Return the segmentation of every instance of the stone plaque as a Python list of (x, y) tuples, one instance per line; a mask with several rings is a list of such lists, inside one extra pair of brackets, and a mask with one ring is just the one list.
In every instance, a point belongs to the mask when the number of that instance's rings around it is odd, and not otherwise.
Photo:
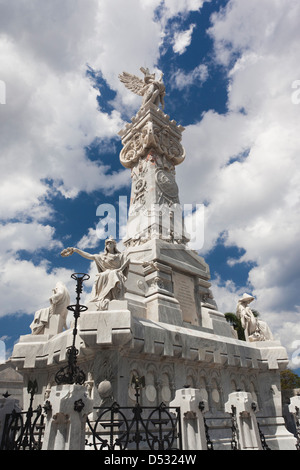
[(196, 325), (198, 322), (197, 312), (195, 299), (194, 284), (194, 277), (190, 276), (177, 272), (173, 272), (174, 294), (180, 305), (183, 315), (183, 321)]

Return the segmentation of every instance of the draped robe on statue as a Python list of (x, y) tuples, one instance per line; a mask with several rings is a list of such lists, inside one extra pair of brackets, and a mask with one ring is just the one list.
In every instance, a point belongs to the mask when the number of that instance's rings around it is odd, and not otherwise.
[(64, 328), (67, 329), (66, 320), (68, 312), (67, 307), (70, 303), (70, 298), (69, 293), (66, 287), (63, 283), (59, 281), (56, 285), (52, 292), (52, 295), (49, 300), (50, 306), (39, 310), (35, 313), (34, 320), (30, 326), (33, 335), (46, 334), (56, 334), (62, 332)]
[(98, 270), (92, 291), (90, 302), (95, 302), (98, 309), (106, 309), (107, 305), (110, 300), (119, 299), (123, 297), (125, 290), (125, 284), (127, 272), (127, 267), (123, 271), (119, 268), (123, 266), (126, 260), (123, 254), (119, 253), (109, 254), (111, 253), (105, 253), (103, 254), (95, 255), (94, 259)]
[(260, 341), (273, 340), (273, 336), (266, 322), (262, 321), (255, 317), (252, 311), (248, 305), (253, 297), (244, 294), (243, 298), (239, 300), (236, 313), (241, 322), (243, 329), (244, 329), (246, 341), (254, 342), (255, 341)]

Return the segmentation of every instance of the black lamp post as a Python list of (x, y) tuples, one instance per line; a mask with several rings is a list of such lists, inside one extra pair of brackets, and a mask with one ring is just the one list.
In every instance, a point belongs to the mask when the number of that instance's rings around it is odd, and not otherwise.
[(87, 307), (80, 304), (80, 296), (82, 292), (83, 282), (89, 279), (89, 275), (82, 273), (75, 273), (71, 275), (72, 280), (73, 279), (77, 281), (76, 290), (77, 295), (76, 300), (76, 304), (68, 306), (67, 309), (73, 312), (75, 322), (73, 330), (73, 340), (72, 345), (67, 350), (68, 365), (62, 368), (57, 372), (55, 377), (55, 381), (58, 385), (69, 384), (76, 384), (83, 385), (86, 379), (84, 372), (77, 367), (77, 357), (79, 352), (75, 345), (77, 333), (77, 324), (80, 313), (86, 311)]

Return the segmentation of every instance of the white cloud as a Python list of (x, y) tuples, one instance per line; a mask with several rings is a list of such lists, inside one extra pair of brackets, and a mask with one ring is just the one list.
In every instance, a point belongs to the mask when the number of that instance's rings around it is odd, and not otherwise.
[[(256, 266), (249, 271), (249, 285), (257, 300), (256, 307), (269, 323), (276, 336), (280, 336), (286, 345), (298, 336), (300, 266), (299, 262), (300, 212), (300, 174), (299, 157), (300, 139), (298, 122), (300, 108), (291, 102), (292, 82), (300, 77), (300, 67), (298, 59), (300, 52), (300, 32), (296, 22), (300, 12), (299, 2), (292, 0), (281, 2), (258, 1), (242, 2), (231, 0), (223, 12), (214, 16), (210, 34), (215, 43), (216, 60), (228, 68), (230, 83), (228, 90), (228, 113), (222, 116), (212, 111), (205, 113), (200, 123), (187, 127), (183, 138), (188, 157), (177, 172), (183, 202), (207, 202), (206, 214), (204, 254), (213, 247), (220, 234), (225, 234), (225, 245), (241, 247), (246, 253), (235, 262), (253, 262)], [(192, 169), (199, 168), (199, 175)], [(224, 287), (231, 294), (233, 289)]]
[(164, 14), (167, 19), (179, 15), (185, 15), (191, 11), (196, 11), (200, 10), (205, 2), (211, 0), (164, 0), (163, 5), (160, 6), (164, 9)]
[(203, 83), (207, 80), (208, 76), (208, 68), (205, 64), (201, 64), (191, 71), (192, 72), (186, 73), (181, 69), (176, 70), (173, 76), (174, 83), (173, 87), (175, 87), (181, 90), (189, 86), (194, 85), (198, 85)]
[[(174, 15), (201, 8), (202, 1), (166, 1), (159, 20), (156, 15), (156, 8), (161, 5), (161, 1), (127, 0), (102, 1), (94, 0), (73, 0), (42, 2), (35, 0), (21, 0), (17, 2), (4, 1), (1, 5), (0, 25), (1, 29), (0, 42), (1, 80), (6, 89), (6, 105), (1, 105), (0, 126), (1, 156), (0, 166), (1, 182), (0, 188), (2, 231), (1, 274), (2, 314), (24, 311), (32, 313), (39, 306), (39, 299), (47, 299), (55, 283), (56, 275), (68, 280), (70, 272), (66, 270), (55, 270), (47, 262), (37, 265), (30, 261), (21, 259), (20, 250), (24, 249), (32, 253), (38, 250), (59, 248), (51, 222), (53, 215), (51, 197), (59, 192), (65, 197), (75, 198), (80, 191), (102, 190), (109, 194), (131, 183), (129, 170), (110, 171), (110, 166), (101, 164), (101, 154), (98, 162), (88, 160), (84, 149), (96, 140), (107, 144), (124, 125), (120, 113), (125, 108), (136, 111), (141, 99), (131, 93), (119, 82), (118, 74), (124, 70), (137, 74), (141, 66), (154, 68), (158, 60), (166, 22)], [(111, 88), (117, 92), (115, 112), (107, 113), (100, 109), (98, 103), (99, 93), (86, 73), (88, 66), (98, 72)], [(84, 246), (97, 243), (94, 232), (90, 230), (80, 243)]]
[(89, 162), (85, 155), (85, 148), (96, 138), (110, 138), (116, 135), (123, 123), (117, 111), (110, 115), (99, 112), (97, 101), (98, 93), (83, 70), (83, 58), (79, 58), (78, 70), (58, 71), (53, 64), (47, 62), (47, 55), (37, 63), (32, 50), (28, 51), (24, 46), (4, 37), (1, 46), (1, 60), (3, 67), (3, 77), (7, 85), (7, 102), (1, 114), (1, 134), (2, 150), (1, 173), (5, 178), (5, 186), (1, 189), (5, 194), (3, 216), (13, 217), (22, 212), (31, 210), (49, 193), (49, 186), (41, 180), (50, 179), (54, 180), (56, 188), (65, 194), (75, 196), (80, 190), (91, 191), (95, 189), (108, 188), (115, 186), (113, 175), (106, 179), (102, 178), (108, 169), (94, 162)]
[(89, 227), (87, 235), (85, 235), (81, 238), (77, 244), (77, 248), (84, 250), (87, 248), (93, 248), (97, 247), (100, 243), (100, 239), (97, 233), (97, 230)]
[(96, 57), (92, 65), (100, 70), (104, 78), (113, 89), (117, 90), (127, 107), (132, 103), (136, 108), (141, 100), (125, 89), (123, 84), (119, 81), (118, 76), (120, 72), (127, 71), (137, 75), (141, 66), (152, 68), (156, 65), (159, 55), (159, 50), (163, 36), (162, 24), (154, 20), (154, 12), (160, 2), (145, 2), (141, 0), (129, 0), (125, 2), (119, 0), (114, 2), (106, 1), (100, 3), (96, 21), (98, 49)]
[(21, 250), (25, 250), (32, 253), (32, 252), (45, 248), (50, 250), (54, 248), (62, 246), (60, 242), (54, 239), (54, 228), (47, 225), (43, 225), (35, 222), (33, 223), (9, 223), (5, 225), (0, 225), (0, 243), (2, 256), (12, 253), (14, 254)]
[[(2, 237), (1, 296), (4, 300), (2, 314), (26, 311), (31, 313), (41, 306), (40, 299), (47, 301), (57, 278), (69, 283), (70, 271), (54, 270), (46, 263), (38, 264), (17, 258), (20, 249), (34, 250), (59, 247), (48, 219), (52, 214), (49, 199), (53, 191), (59, 191), (67, 197), (75, 197), (79, 192), (100, 189), (110, 192), (128, 184), (130, 176), (127, 170), (109, 174), (110, 167), (86, 159), (85, 149), (95, 138), (106, 141), (116, 136), (123, 124), (120, 113), (125, 108), (135, 110), (141, 102), (118, 81), (118, 74), (123, 71), (138, 73), (140, 66), (156, 67), (168, 20), (174, 16), (198, 10), (204, 5), (202, 0), (165, 0), (163, 4), (159, 1), (130, 0), (96, 1), (71, 0), (46, 2), (22, 0), (18, 2), (2, 2), (0, 48), (1, 78), (6, 83), (6, 104), (1, 106), (0, 126), (1, 154), (0, 171), (3, 180), (0, 186), (1, 218), (9, 224), (3, 227)], [(300, 276), (298, 260), (300, 179), (298, 158), (300, 143), (298, 127), (300, 107), (291, 102), (292, 83), (300, 77), (300, 34), (298, 24), (300, 9), (298, 0), (275, 1), (255, 0), (248, 2), (230, 0), (226, 9), (212, 18), (211, 36), (214, 42), (217, 63), (224, 66), (230, 80), (228, 91), (228, 113), (222, 116), (212, 111), (206, 112), (199, 123), (187, 127), (183, 138), (188, 157), (177, 171), (182, 203), (207, 202), (204, 254), (211, 249), (221, 233), (226, 233), (226, 244), (243, 248), (245, 253), (241, 259), (232, 262), (253, 262), (257, 265), (248, 273), (258, 309), (284, 341), (291, 341), (299, 334), (296, 326), (299, 315), (298, 285)], [(87, 65), (99, 71), (110, 87), (117, 91), (116, 110), (111, 114), (100, 111), (97, 101), (99, 94), (86, 74)], [(215, 293), (220, 309), (229, 309), (232, 296), (239, 293), (233, 283), (223, 285), (218, 280), (215, 284)], [(207, 70), (202, 64), (189, 74), (178, 71), (176, 77), (178, 88), (205, 81)], [(190, 43), (193, 28), (193, 24), (183, 36), (178, 30), (176, 49), (181, 54)], [(95, 233), (91, 228), (80, 246), (96, 243)]]
[(191, 24), (188, 30), (184, 31), (177, 31), (174, 36), (173, 45), (173, 50), (174, 52), (179, 54), (180, 55), (184, 53), (189, 45), (190, 45), (192, 39), (192, 35), (193, 31), (196, 26), (196, 24)]
[[(94, 139), (106, 140), (115, 137), (124, 124), (117, 109), (123, 111), (124, 107), (136, 109), (141, 99), (131, 93), (119, 82), (118, 75), (123, 69), (137, 74), (141, 65), (154, 68), (158, 59), (166, 19), (177, 13), (200, 8), (203, 2), (178, 2), (169, 5), (167, 1), (160, 21), (155, 20), (154, 13), (160, 2), (144, 2), (137, 0), (102, 2), (90, 0), (88, 7), (85, 1), (43, 2), (22, 0), (18, 3), (4, 2), (0, 19), (1, 31), (0, 45), (1, 79), (5, 82), (7, 91), (6, 105), (1, 107), (0, 133), (2, 157), (1, 174), (5, 176), (5, 202), (2, 216), (11, 218), (32, 210), (42, 203), (46, 209), (45, 198), (53, 189), (45, 182), (49, 179), (54, 180), (54, 188), (67, 197), (76, 197), (79, 191), (89, 191), (98, 190), (113, 191), (129, 182), (128, 172), (123, 170), (108, 176), (109, 168), (86, 158), (85, 149)], [(86, 74), (87, 65), (99, 71), (110, 87), (117, 91), (116, 110), (109, 114), (99, 110), (97, 99), (99, 94)], [(18, 197), (16, 187), (21, 189), (22, 197)]]
[(2, 301), (1, 316), (18, 312), (31, 314), (38, 309), (48, 305), (51, 292), (58, 280), (70, 285), (70, 277), (72, 272), (65, 269), (55, 269), (51, 271), (49, 263), (46, 260), (37, 264), (30, 260), (21, 259), (19, 251), (24, 250), (32, 255), (41, 250), (55, 250), (59, 251), (62, 247), (61, 242), (55, 239), (55, 231), (53, 227), (35, 222), (30, 223), (18, 222), (1, 224), (0, 239), (0, 261), (1, 265), (0, 276), (0, 294)]
[[(118, 75), (123, 69), (136, 74), (141, 66), (154, 67), (158, 59), (166, 22), (172, 16), (201, 8), (203, 1), (165, 1), (159, 22), (154, 14), (160, 2), (146, 2), (138, 0), (103, 2), (90, 0), (88, 7), (84, 0), (67, 0), (62, 4), (56, 1), (49, 2), (27, 1), (22, 0), (18, 3), (4, 2), (1, 15), (0, 59), (2, 64), (1, 79), (5, 82), (7, 91), (6, 105), (1, 107), (0, 134), (2, 155), (1, 174), (5, 176), (5, 202), (2, 216), (11, 218), (36, 209), (41, 202), (47, 210), (45, 198), (53, 189), (45, 182), (50, 179), (54, 181), (54, 188), (67, 197), (76, 197), (79, 191), (92, 191), (97, 189), (111, 191), (129, 183), (128, 172), (121, 171), (108, 176), (109, 168), (86, 158), (85, 149), (94, 139), (112, 139), (124, 125), (118, 109), (109, 114), (99, 110), (97, 99), (99, 94), (86, 74), (87, 65), (99, 71), (110, 87), (117, 91), (116, 105), (122, 111), (125, 105), (132, 110), (138, 106), (140, 99), (130, 92), (119, 82)], [(17, 186), (22, 191), (21, 198), (17, 196)]]
[(73, 272), (65, 269), (56, 269), (49, 273), (47, 263), (42, 263), (36, 266), (30, 261), (11, 258), (1, 267), (1, 275), (0, 292), (1, 298), (6, 300), (2, 302), (1, 317), (8, 314), (23, 313), (32, 314), (39, 309), (49, 306), (49, 299), (53, 289), (58, 281), (63, 282), (67, 287), (72, 295), (74, 291), (74, 282), (70, 277)]
[(16, 218), (26, 219), (29, 217), (40, 220), (50, 217), (52, 211), (45, 201), (45, 197), (48, 193), (48, 189), (45, 184), (38, 180), (34, 180), (31, 175), (27, 175), (21, 172), (16, 171), (16, 174), (7, 175), (7, 170), (4, 161), (0, 166), (2, 170), (2, 175), (5, 175), (5, 179), (0, 186), (0, 198), (1, 202), (0, 211), (0, 219), (4, 220)]
[(230, 312), (235, 313), (238, 300), (241, 296), (246, 290), (245, 288), (237, 288), (233, 281), (227, 281), (224, 283), (218, 275), (213, 281), (212, 279), (212, 284), (211, 289), (217, 304), (219, 311), (225, 313)]

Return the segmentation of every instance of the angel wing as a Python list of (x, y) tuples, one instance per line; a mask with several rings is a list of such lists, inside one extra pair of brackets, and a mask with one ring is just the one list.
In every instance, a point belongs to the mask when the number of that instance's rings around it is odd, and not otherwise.
[(143, 96), (147, 88), (143, 80), (136, 76), (128, 73), (127, 72), (123, 72), (123, 73), (119, 75), (119, 78), (122, 83), (131, 91), (140, 96)]

